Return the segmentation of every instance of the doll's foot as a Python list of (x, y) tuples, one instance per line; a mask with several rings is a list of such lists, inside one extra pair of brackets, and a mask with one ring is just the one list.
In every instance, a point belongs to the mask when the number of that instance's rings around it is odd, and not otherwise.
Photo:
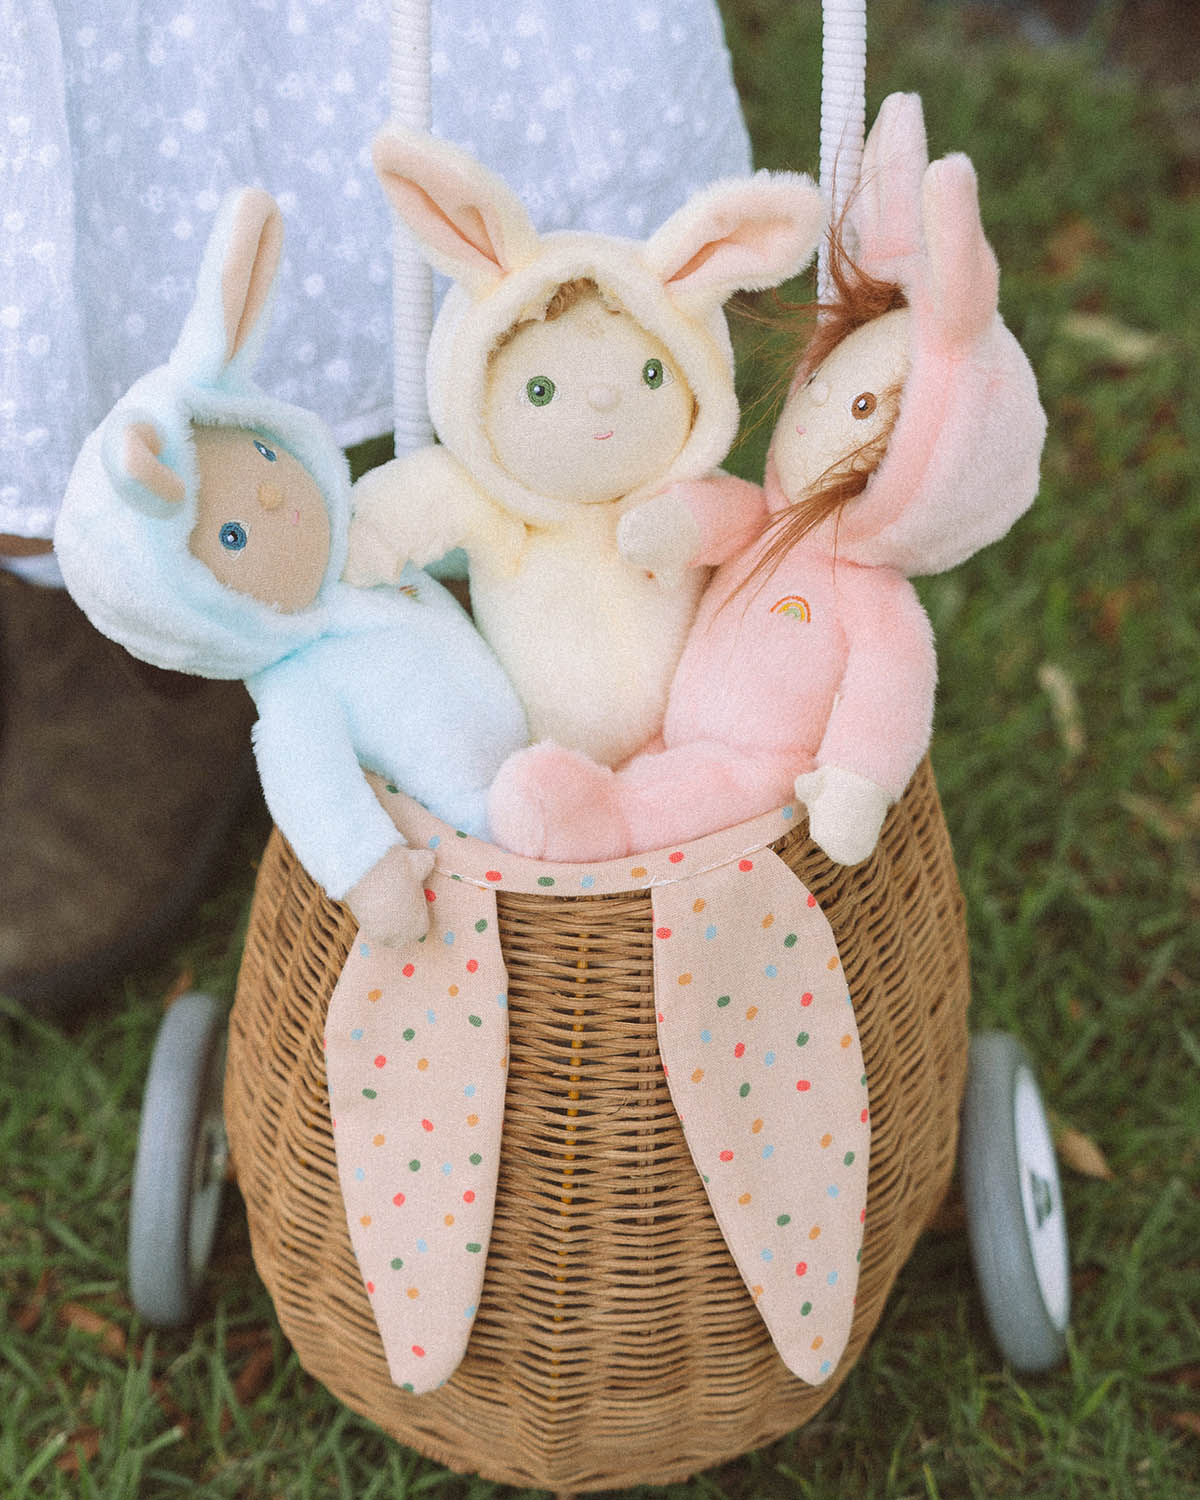
[(502, 765), (489, 795), (489, 820), (493, 837), (498, 844), (526, 857), (569, 862), (596, 861), (617, 858), (628, 852), (628, 832), (617, 801), (617, 784), (613, 771), (580, 753), (547, 742), (515, 753)]

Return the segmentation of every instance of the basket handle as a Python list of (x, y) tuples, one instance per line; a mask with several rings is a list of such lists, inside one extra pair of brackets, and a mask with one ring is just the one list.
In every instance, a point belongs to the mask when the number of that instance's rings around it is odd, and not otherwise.
[[(861, 168), (865, 131), (866, 0), (823, 0), (822, 71), (820, 133), (820, 184), (830, 201), (831, 225), (838, 226), (849, 197), (857, 185)], [(818, 255), (817, 294), (821, 303), (827, 301), (831, 285), (828, 240), (823, 241)]]
[[(397, 457), (428, 445), (434, 439), (426, 395), (425, 362), (433, 318), (433, 272), (419, 253), (414, 239), (397, 217), (394, 226), (393, 275), (393, 407), (394, 447)], [(431, 124), (431, 0), (391, 0), (389, 85), (392, 120), (409, 128), (428, 131)]]

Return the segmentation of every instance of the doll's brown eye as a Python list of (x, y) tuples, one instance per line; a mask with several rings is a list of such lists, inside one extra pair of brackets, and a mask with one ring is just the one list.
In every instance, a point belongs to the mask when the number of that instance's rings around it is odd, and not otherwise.
[(868, 391), (861, 393), (855, 397), (851, 405), (852, 415), (857, 419), (863, 419), (869, 416), (877, 409), (877, 399), (874, 393)]
[(527, 397), (532, 404), (539, 407), (546, 406), (553, 398), (556, 388), (554, 382), (547, 377), (535, 377), (527, 382), (525, 389)]

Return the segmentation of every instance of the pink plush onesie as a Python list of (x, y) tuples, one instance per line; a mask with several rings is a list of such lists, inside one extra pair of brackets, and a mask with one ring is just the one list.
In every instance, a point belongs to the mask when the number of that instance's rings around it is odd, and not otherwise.
[[(937, 672), (931, 627), (907, 576), (943, 571), (1003, 534), (1035, 497), (1045, 424), (1032, 369), (997, 312), (998, 271), (980, 225), (974, 172), (962, 155), (928, 164), (919, 98), (898, 94), (886, 100), (866, 146), (862, 185), (849, 214), (860, 268), (903, 291), (908, 310), (884, 315), (906, 341), (899, 411), (883, 457), (860, 495), (812, 530), (744, 588), (773, 533), (761, 524), (795, 500), (780, 483), (783, 444), (793, 444), (796, 394), (818, 374), (802, 363), (769, 453), (762, 507), (757, 516), (713, 518), (698, 488), (679, 487), (702, 541), (689, 562), (721, 564), (704, 595), (672, 683), (661, 739), (614, 771), (545, 743), (510, 756), (489, 795), (489, 819), (495, 839), (524, 854), (553, 859), (607, 858), (667, 846), (737, 823), (798, 796), (808, 803), (812, 835), (833, 858), (852, 864), (871, 851), (886, 806), (900, 797), (929, 743)], [(820, 366), (823, 373), (845, 349), (841, 380), (854, 380), (868, 340), (856, 331)]]

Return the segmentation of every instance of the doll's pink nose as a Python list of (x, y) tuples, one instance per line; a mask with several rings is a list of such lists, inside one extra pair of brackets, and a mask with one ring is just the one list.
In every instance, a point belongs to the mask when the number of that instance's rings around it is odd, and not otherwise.
[(264, 510), (270, 512), (279, 508), (284, 500), (283, 491), (276, 485), (265, 482), (260, 484), (257, 497), (260, 505)]
[(607, 384), (598, 384), (589, 388), (587, 392), (587, 399), (592, 408), (598, 411), (609, 411), (615, 408), (619, 401), (619, 393), (614, 386)]

